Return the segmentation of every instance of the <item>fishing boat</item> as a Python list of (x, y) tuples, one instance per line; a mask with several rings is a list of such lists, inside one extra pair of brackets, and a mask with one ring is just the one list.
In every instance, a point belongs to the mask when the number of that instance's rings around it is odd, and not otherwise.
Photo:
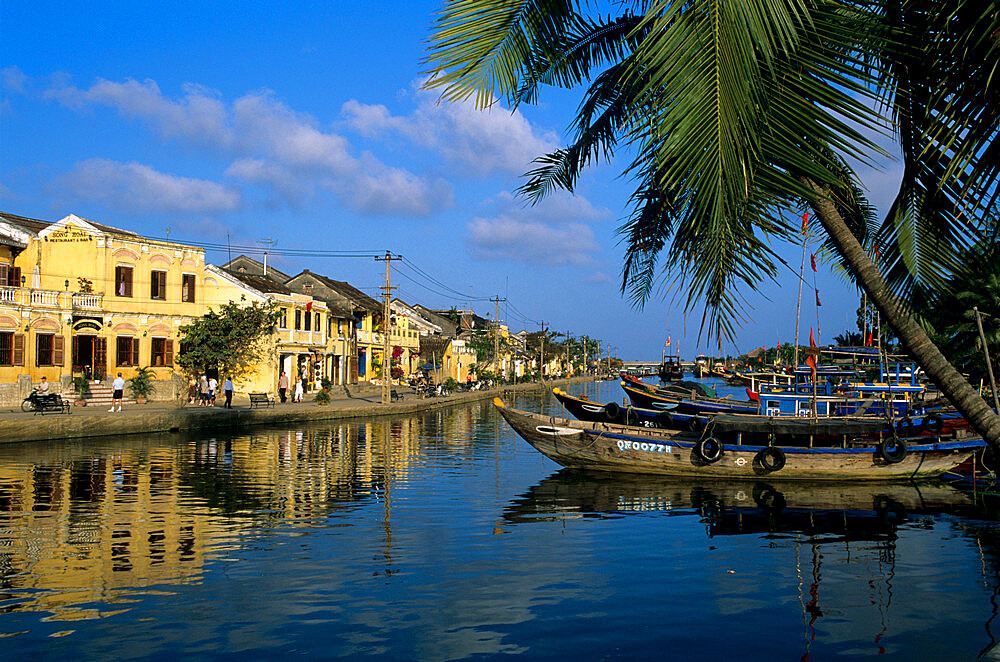
[(922, 478), (938, 476), (966, 460), (986, 444), (981, 438), (944, 439), (938, 436), (910, 444), (893, 437), (875, 443), (851, 440), (836, 446), (761, 445), (724, 442), (705, 434), (570, 420), (510, 408), (496, 397), (493, 405), (517, 433), (537, 450), (560, 465), (569, 468), (638, 473), (751, 479), (762, 475), (784, 480), (892, 480)]
[(713, 398), (688, 394), (684, 395), (652, 391), (623, 382), (619, 383), (635, 407), (664, 411), (674, 411), (691, 414), (733, 413), (754, 414), (758, 413), (759, 407), (757, 402), (735, 400), (727, 398)]
[(676, 430), (691, 430), (702, 429), (708, 422), (708, 418), (695, 415), (662, 410), (656, 410), (620, 405), (614, 401), (602, 404), (583, 397), (574, 396), (555, 386), (553, 393), (556, 398), (571, 415), (581, 421), (601, 422)]
[(620, 375), (621, 380), (634, 387), (654, 393), (658, 393), (672, 395), (689, 395), (692, 397), (716, 397), (716, 391), (713, 387), (697, 382), (681, 380), (663, 385), (656, 386), (645, 382), (638, 378), (623, 372)]

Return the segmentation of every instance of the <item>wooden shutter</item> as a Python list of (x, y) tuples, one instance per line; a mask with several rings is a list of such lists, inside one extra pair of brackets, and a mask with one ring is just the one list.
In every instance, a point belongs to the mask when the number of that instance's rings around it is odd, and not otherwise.
[(166, 339), (164, 342), (165, 348), (165, 361), (164, 365), (169, 367), (173, 366), (174, 341), (170, 339)]
[(8, 275), (9, 268), (6, 263), (0, 263), (0, 285), (7, 285), (9, 282), (9, 273)]
[(101, 376), (102, 377), (107, 373), (106, 344), (106, 338), (101, 337), (94, 339), (93, 350), (94, 372), (95, 377)]
[(75, 335), (71, 337), (71, 370), (77, 366), (83, 364), (79, 353), (79, 336)]
[(25, 354), (25, 334), (14, 334), (13, 337), (12, 365), (17, 366), (23, 366), (25, 363), (24, 353)]
[(53, 365), (58, 366), (64, 366), (64, 336), (60, 335), (55, 335), (53, 338)]
[(131, 365), (135, 366), (139, 366), (139, 338), (131, 338)]
[(11, 286), (16, 287), (21, 285), (20, 279), (21, 275), (21, 271), (20, 267), (10, 267), (8, 271), (8, 285)]

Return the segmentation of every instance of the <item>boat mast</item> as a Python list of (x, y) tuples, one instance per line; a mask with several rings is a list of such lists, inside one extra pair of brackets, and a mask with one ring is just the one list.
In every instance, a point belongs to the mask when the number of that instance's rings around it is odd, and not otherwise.
[(806, 251), (806, 243), (808, 235), (808, 225), (809, 213), (805, 212), (802, 217), (802, 229), (801, 233), (803, 238), (802, 251), (802, 259), (800, 269), (800, 277), (798, 285), (798, 296), (796, 314), (793, 367), (798, 367), (799, 337), (799, 323), (801, 304), (802, 283), (804, 278), (804, 266)]

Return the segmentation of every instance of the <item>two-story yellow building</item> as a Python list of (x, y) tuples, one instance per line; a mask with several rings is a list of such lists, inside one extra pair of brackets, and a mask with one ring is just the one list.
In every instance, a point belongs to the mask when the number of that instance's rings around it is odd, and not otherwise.
[(307, 295), (294, 292), (284, 285), (261, 275), (242, 273), (208, 265), (206, 272), (205, 298), (208, 305), (214, 309), (232, 301), (246, 306), (255, 301), (261, 303), (272, 302), (277, 306), (281, 316), (266, 343), (268, 348), (266, 360), (254, 371), (235, 381), (236, 392), (276, 392), (280, 375), (283, 371), (288, 377), (292, 391), (296, 380), (305, 380), (304, 391), (314, 390), (322, 378), (330, 378), (331, 363), (328, 348), (328, 339), (334, 320), (325, 302)]
[(170, 380), (173, 374), (173, 357), (179, 346), (179, 327), (204, 314), (204, 249), (181, 244), (148, 239), (137, 234), (70, 215), (54, 223), (0, 212), (0, 402), (11, 404), (22, 398), (44, 375), (56, 391), (68, 389), (73, 374), (99, 380), (120, 373), (128, 380), (139, 366), (152, 366), (155, 380)]

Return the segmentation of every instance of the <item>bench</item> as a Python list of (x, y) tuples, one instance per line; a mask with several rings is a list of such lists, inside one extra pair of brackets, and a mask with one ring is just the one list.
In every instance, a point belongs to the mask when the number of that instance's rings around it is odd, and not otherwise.
[(71, 408), (70, 404), (62, 399), (61, 395), (57, 394), (52, 394), (47, 396), (41, 396), (36, 405), (35, 414), (58, 413), (71, 413)]
[(273, 407), (275, 403), (274, 398), (266, 393), (250, 393), (249, 396), (251, 410), (255, 407)]
[(392, 389), (390, 393), (390, 402), (401, 401), (403, 398), (402, 394), (398, 393), (396, 389)]

